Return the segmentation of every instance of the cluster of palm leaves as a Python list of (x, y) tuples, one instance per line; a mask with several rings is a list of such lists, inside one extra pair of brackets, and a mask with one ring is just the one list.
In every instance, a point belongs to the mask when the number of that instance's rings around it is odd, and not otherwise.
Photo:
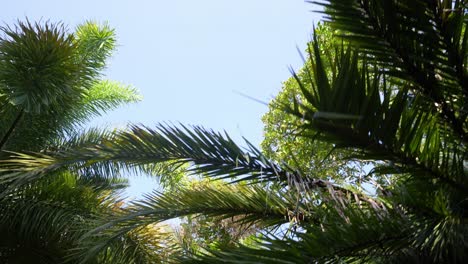
[[(225, 219), (234, 219), (239, 224), (254, 227), (247, 237), (228, 247), (208, 248), (187, 254), (179, 254), (177, 261), (208, 263), (229, 262), (297, 263), (334, 262), (374, 262), (461, 263), (468, 258), (468, 163), (468, 69), (467, 4), (463, 1), (434, 0), (430, 1), (329, 0), (317, 3), (324, 6), (325, 20), (334, 30), (336, 40), (332, 46), (333, 52), (322, 49), (320, 40), (315, 36), (309, 47), (305, 74), (295, 75), (302, 94), (282, 104), (282, 110), (297, 119), (297, 136), (313, 142), (328, 142), (334, 146), (334, 151), (343, 151), (340, 157), (345, 160), (372, 162), (373, 166), (366, 175), (356, 174), (356, 180), (341, 180), (306, 174), (283, 161), (271, 161), (246, 140), (245, 147), (239, 146), (226, 134), (202, 128), (162, 124), (154, 128), (135, 126), (123, 131), (105, 132), (93, 130), (68, 138), (53, 148), (45, 148), (26, 153), (10, 152), (1, 164), (2, 199), (19, 199), (20, 194), (42, 182), (55, 181), (63, 182), (64, 171), (86, 181), (97, 175), (102, 179), (118, 179), (122, 172), (130, 170), (157, 172), (166, 177), (156, 164), (165, 163), (165, 171), (184, 167), (188, 173), (218, 181), (197, 187), (180, 186), (168, 192), (154, 192), (125, 208), (111, 209), (114, 213), (105, 218), (86, 219), (91, 228), (80, 234), (80, 242), (72, 246), (68, 256), (71, 260), (86, 262), (138, 263), (164, 261), (155, 257), (174, 245), (173, 241), (165, 240), (155, 232), (138, 232), (154, 228), (160, 223), (177, 217), (201, 215)], [(70, 231), (61, 231), (59, 237), (67, 237)], [(1, 99), (5, 98), (14, 93), (3, 92)], [(151, 234), (156, 237), (149, 239), (142, 234)], [(148, 243), (162, 238), (157, 245)]]
[[(58, 171), (40, 180), (36, 180), (23, 185), (14, 185), (8, 177), (10, 171), (3, 164), (3, 160), (8, 159), (13, 151), (45, 152), (71, 145), (73, 137), (89, 119), (125, 103), (139, 101), (139, 96), (133, 88), (119, 83), (102, 79), (101, 72), (105, 68), (105, 63), (115, 46), (115, 33), (107, 26), (89, 22), (80, 25), (72, 34), (61, 24), (42, 22), (19, 21), (15, 26), (5, 26), (1, 28), (0, 47), (0, 144), (2, 164), (0, 168), (0, 263), (61, 263), (72, 255), (73, 250), (79, 247), (82, 235), (96, 227), (91, 223), (96, 219), (120, 213), (119, 191), (127, 186), (126, 180), (120, 177), (106, 178), (91, 172), (79, 174), (69, 170)], [(127, 236), (127, 244), (132, 242), (131, 236)]]

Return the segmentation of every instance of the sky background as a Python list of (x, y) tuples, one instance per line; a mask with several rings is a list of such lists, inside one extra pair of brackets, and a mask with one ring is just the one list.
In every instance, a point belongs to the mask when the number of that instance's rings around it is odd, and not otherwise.
[[(320, 8), (300, 0), (240, 0), (236, 1), (218, 0), (146, 0), (82, 1), (48, 0), (10, 0), (3, 3), (0, 12), (1, 23), (10, 25), (19, 19), (61, 21), (72, 31), (79, 24), (87, 20), (106, 22), (116, 30), (118, 48), (109, 62), (105, 77), (135, 86), (143, 96), (143, 102), (123, 107), (93, 121), (93, 125), (125, 126), (128, 122), (141, 123), (150, 126), (160, 122), (169, 122), (199, 125), (218, 131), (226, 130), (237, 143), (244, 137), (256, 145), (261, 143), (263, 131), (261, 116), (269, 110), (265, 105), (240, 95), (244, 94), (267, 103), (281, 90), (281, 83), (290, 77), (289, 66), (297, 70), (302, 64), (297, 48), (304, 51), (307, 41), (311, 40), (312, 25), (320, 20), (320, 14), (313, 12)], [(132, 196), (149, 191), (155, 186), (155, 182), (143, 177), (131, 178), (131, 187), (128, 193)]]

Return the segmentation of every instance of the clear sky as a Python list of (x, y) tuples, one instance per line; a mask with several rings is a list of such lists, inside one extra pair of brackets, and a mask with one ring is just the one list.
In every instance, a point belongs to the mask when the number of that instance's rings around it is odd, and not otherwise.
[[(219, 131), (225, 130), (238, 142), (243, 136), (256, 145), (262, 141), (262, 127), (261, 117), (267, 110), (267, 106), (241, 96), (237, 92), (268, 102), (281, 88), (281, 83), (290, 76), (288, 67), (299, 68), (302, 63), (296, 47), (303, 51), (311, 35), (313, 23), (320, 21), (320, 14), (311, 12), (320, 8), (300, 0), (239, 0), (235, 1), (221, 0), (126, 0), (93, 0), (68, 1), (62, 0), (10, 0), (3, 3), (0, 12), (1, 23), (12, 24), (18, 19), (63, 21), (72, 31), (76, 25), (87, 20), (106, 22), (116, 30), (119, 46), (108, 66), (107, 78), (133, 85), (139, 89), (144, 98), (142, 102), (119, 109), (92, 123), (122, 126), (128, 122), (141, 123), (150, 126), (159, 122), (176, 122), (199, 125)], [(146, 179), (132, 180), (132, 187), (141, 190), (152, 185)]]

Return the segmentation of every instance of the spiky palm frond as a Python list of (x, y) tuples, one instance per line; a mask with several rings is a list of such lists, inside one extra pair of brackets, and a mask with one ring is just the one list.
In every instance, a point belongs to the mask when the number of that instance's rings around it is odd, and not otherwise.
[[(66, 263), (114, 263), (118, 264), (133, 263), (171, 263), (172, 256), (178, 249), (169, 226), (162, 224), (151, 224), (135, 229), (126, 231), (117, 235), (117, 239), (110, 239), (103, 243), (104, 237), (92, 237), (86, 236), (81, 238), (74, 248), (71, 249), (66, 259)], [(106, 221), (102, 218), (101, 222)]]
[(190, 260), (186, 262), (205, 263), (215, 263), (222, 260), (226, 263), (236, 263), (240, 262), (253, 263), (332, 263), (340, 260), (348, 262), (370, 261), (378, 257), (389, 255), (402, 244), (409, 245), (400, 241), (411, 237), (404, 225), (406, 221), (400, 217), (396, 219), (390, 215), (383, 216), (369, 212), (365, 212), (356, 208), (348, 208), (341, 212), (328, 207), (317, 208), (316, 214), (326, 216), (326, 220), (316, 225), (303, 225), (304, 229), (295, 233), (295, 237), (280, 237), (276, 234), (271, 234), (261, 239), (257, 239), (252, 245), (246, 246), (241, 245), (237, 248), (223, 251), (210, 251), (203, 255), (196, 256), (195, 261)]
[(116, 190), (122, 189), (122, 182), (87, 179), (83, 180), (70, 173), (62, 173), (57, 177), (45, 179), (18, 189), (7, 197), (3, 197), (0, 201), (0, 227), (2, 234), (0, 241), (1, 262), (14, 262), (24, 254), (25, 259), (21, 260), (28, 263), (26, 258), (36, 258), (36, 262), (55, 263), (61, 263), (76, 246), (83, 234), (95, 227), (89, 226), (91, 222), (102, 216), (111, 214), (113, 206), (116, 202)]
[(1, 27), (2, 34), (0, 41), (0, 65), (1, 71), (0, 80), (2, 93), (6, 95), (11, 103), (19, 106), (27, 112), (39, 112), (52, 105), (58, 106), (62, 100), (69, 100), (82, 92), (81, 84), (84, 69), (76, 57), (76, 46), (72, 35), (66, 33), (64, 26), (47, 23), (41, 24), (28, 22), (19, 22), (15, 28)]
[[(115, 32), (106, 25), (101, 26), (95, 23), (89, 22), (79, 26), (75, 34), (70, 34), (62, 24), (23, 22), (19, 21), (16, 27), (1, 27), (2, 35), (0, 39), (0, 66), (2, 70), (0, 77), (0, 88), (2, 95), (7, 96), (10, 103), (27, 112), (37, 113), (63, 109), (65, 103), (76, 102), (93, 85), (103, 69), (107, 60), (115, 47)], [(101, 83), (100, 85), (110, 85), (110, 83)]]
[(363, 208), (371, 208), (385, 214), (385, 206), (370, 197), (353, 190), (322, 180), (302, 179), (300, 175), (266, 160), (259, 151), (250, 146), (250, 152), (244, 152), (229, 137), (197, 127), (192, 130), (187, 128), (167, 127), (161, 125), (155, 130), (133, 126), (131, 131), (123, 131), (112, 134), (108, 134), (106, 138), (90, 136), (78, 137), (70, 147), (50, 152), (55, 156), (17, 154), (11, 159), (4, 162), (5, 171), (10, 172), (2, 177), (9, 182), (9, 186), (21, 186), (30, 181), (64, 168), (80, 171), (88, 169), (101, 175), (112, 175), (122, 168), (137, 166), (160, 162), (188, 163), (190, 171), (213, 178), (225, 178), (238, 177), (234, 180), (269, 180), (278, 181), (280, 188), (272, 188), (271, 184), (256, 187), (252, 185), (196, 189), (182, 189), (178, 191), (150, 196), (140, 203), (134, 205), (127, 216), (104, 225), (97, 232), (97, 236), (103, 242), (96, 244), (94, 238), (91, 249), (85, 252), (86, 258), (90, 259), (106, 249), (114, 241), (124, 236), (130, 231), (152, 223), (186, 215), (197, 214), (228, 217), (236, 216), (246, 222), (257, 222), (261, 225), (266, 226), (293, 221), (293, 223), (308, 221), (317, 222), (314, 215), (314, 209), (316, 205), (324, 206), (328, 201), (338, 204), (343, 204), (353, 200)]
[(207, 252), (185, 259), (189, 263), (237, 263), (241, 262), (250, 263), (333, 263), (341, 261), (355, 263), (394, 263), (400, 261), (407, 263), (436, 263), (447, 260), (457, 263), (462, 263), (467, 256), (466, 251), (467, 244), (462, 234), (466, 234), (467, 228), (460, 218), (451, 216), (437, 216), (431, 219), (426, 216), (411, 214), (397, 207), (389, 208), (383, 215), (381, 210), (370, 210), (348, 203), (344, 206), (336, 201), (327, 201), (326, 205), (314, 208), (315, 217), (319, 220), (312, 223), (300, 223), (298, 230), (290, 230), (295, 234), (291, 237), (281, 237), (276, 232), (255, 240), (253, 244), (245, 245), (240, 244), (237, 248), (224, 249), (220, 251), (207, 249)]
[(142, 97), (135, 88), (129, 85), (125, 85), (115, 81), (101, 80), (94, 83), (83, 98), (74, 108), (69, 116), (74, 116), (77, 118), (72, 120), (76, 123), (82, 120), (80, 119), (87, 120), (95, 116), (99, 116), (124, 104), (133, 103), (140, 101)]
[[(2, 171), (10, 171), (10, 177), (15, 173), (25, 172), (29, 175), (18, 179), (18, 181), (34, 178), (40, 173), (51, 172), (65, 167), (78, 169), (86, 167), (95, 171), (104, 176), (113, 174), (122, 168), (130, 168), (151, 163), (171, 161), (178, 163), (188, 163), (194, 165), (189, 169), (194, 173), (201, 173), (216, 178), (224, 178), (239, 177), (243, 179), (268, 179), (287, 178), (285, 171), (279, 168), (279, 166), (266, 160), (257, 149), (250, 145), (250, 152), (245, 152), (228, 137), (196, 126), (192, 130), (185, 127), (180, 128), (160, 125), (156, 129), (134, 126), (128, 131), (118, 132), (96, 144), (85, 143), (68, 150), (61, 150), (44, 154), (23, 154), (13, 155), (12, 159), (3, 162)], [(9, 178), (7, 174), (2, 178)]]
[[(7, 142), (3, 145), (3, 149), (12, 150), (20, 150), (39, 151), (46, 145), (54, 145), (54, 141), (61, 140), (61, 138), (68, 138), (82, 130), (82, 126), (93, 117), (99, 116), (124, 104), (137, 102), (141, 99), (136, 90), (131, 87), (114, 82), (108, 81), (100, 81), (92, 85), (90, 89), (82, 96), (81, 100), (77, 100), (71, 104), (65, 105), (59, 110), (53, 110), (39, 115), (35, 114), (23, 114), (20, 121), (15, 127), (15, 132), (10, 135)], [(2, 136), (6, 134), (6, 130), (14, 121), (19, 110), (11, 107), (4, 107), (4, 117), (0, 122), (0, 132)], [(26, 138), (31, 140), (24, 140)], [(29, 128), (34, 127), (34, 129)]]
[(80, 59), (90, 71), (95, 73), (95, 77), (105, 68), (107, 59), (111, 56), (116, 47), (116, 38), (115, 31), (107, 24), (100, 24), (92, 21), (88, 21), (76, 27), (75, 34), (75, 38), (79, 52)]
[(453, 1), (449, 0), (437, 1), (388, 1), (366, 0), (348, 0), (344, 1), (329, 1), (313, 2), (324, 6), (326, 17), (333, 27), (340, 30), (340, 36), (361, 49), (369, 61), (374, 61), (378, 64), (381, 71), (406, 81), (410, 89), (422, 95), (430, 102), (426, 109), (432, 109), (444, 117), (444, 123), (466, 143), (468, 134), (466, 105), (468, 101), (468, 88), (467, 53), (468, 39), (465, 1)]
[(155, 193), (151, 195), (147, 195), (144, 200), (135, 202), (130, 210), (136, 217), (143, 216), (155, 216), (149, 221), (156, 222), (167, 220), (172, 218), (201, 213), (208, 216), (221, 216), (228, 218), (236, 216), (240, 216), (236, 221), (248, 223), (254, 223), (261, 220), (263, 224), (267, 226), (280, 224), (286, 221), (287, 212), (297, 206), (295, 197), (284, 190), (273, 188), (267, 188), (263, 185), (252, 185), (232, 184), (230, 185), (203, 184), (193, 187), (181, 189), (172, 193)]
[[(229, 178), (235, 181), (274, 181), (299, 189), (309, 188), (328, 189), (345, 193), (351, 191), (328, 181), (311, 178), (303, 178), (301, 174), (287, 167), (281, 166), (265, 158), (262, 153), (247, 141), (248, 150), (244, 151), (237, 145), (228, 136), (198, 127), (188, 128), (184, 126), (179, 127), (159, 125), (156, 129), (136, 126), (131, 127), (131, 131), (118, 131), (103, 138), (99, 139), (100, 132), (96, 130), (89, 131), (90, 135), (84, 134), (75, 139), (79, 144), (42, 154), (36, 153), (27, 154), (21, 153), (12, 153), (8, 159), (1, 161), (2, 167), (0, 171), (6, 173), (0, 177), (0, 182), (7, 182), (12, 186), (20, 186), (52, 172), (66, 168), (75, 171), (85, 171), (90, 174), (97, 174), (103, 177), (114, 177), (120, 175), (120, 170), (154, 171), (153, 164), (162, 162), (166, 165), (177, 167), (183, 164), (189, 165), (188, 172), (216, 179), (225, 179)], [(88, 137), (93, 140), (88, 142)]]
[(468, 190), (468, 186), (463, 171), (463, 156), (466, 151), (466, 146), (449, 133), (440, 120), (444, 118), (435, 111), (425, 111), (426, 102), (422, 97), (416, 94), (411, 94), (406, 86), (399, 86), (374, 70), (374, 66), (365, 62), (360, 66), (360, 55), (350, 49), (343, 51), (335, 70), (339, 73), (336, 77), (330, 80), (326, 74), (329, 70), (324, 66), (317, 42), (315, 42), (310, 55), (314, 60), (310, 83), (308, 88), (297, 78), (309, 106), (296, 100), (292, 106), (287, 106), (287, 111), (305, 120), (303, 135), (314, 137), (331, 142), (342, 148), (357, 149), (355, 157), (359, 159), (391, 161), (393, 165), (380, 168), (387, 173), (396, 173), (415, 172), (429, 180), (436, 178), (443, 184), (458, 190)]
[[(296, 197), (287, 193), (286, 190), (280, 191), (273, 188), (269, 190), (263, 186), (234, 184), (230, 185), (215, 184), (209, 183), (166, 193), (156, 192), (150, 195), (146, 195), (144, 199), (133, 203), (126, 210), (125, 214), (111, 221), (106, 221), (102, 226), (87, 234), (86, 239), (91, 241), (89, 249), (84, 248), (81, 258), (91, 258), (104, 250), (115, 241), (125, 237), (130, 230), (137, 231), (146, 226), (160, 223), (173, 218), (199, 214), (210, 217), (218, 217), (225, 219), (236, 218), (236, 222), (251, 226), (255, 225), (256, 229), (278, 226), (289, 222), (288, 213), (295, 210), (303, 213), (305, 221), (312, 221), (313, 217), (306, 212), (306, 208), (300, 208), (296, 201)], [(121, 256), (127, 259), (131, 256)]]

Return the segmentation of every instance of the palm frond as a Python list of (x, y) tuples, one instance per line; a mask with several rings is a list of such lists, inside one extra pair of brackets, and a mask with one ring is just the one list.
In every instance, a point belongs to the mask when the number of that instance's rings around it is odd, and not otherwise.
[(148, 225), (131, 231), (127, 233), (120, 235), (118, 239), (109, 242), (102, 246), (102, 238), (97, 242), (92, 239), (82, 239), (77, 247), (72, 250), (67, 258), (68, 262), (73, 263), (98, 263), (121, 264), (132, 263), (136, 264), (141, 263), (172, 263), (173, 254), (177, 253), (178, 248), (173, 237), (169, 227), (162, 224), (156, 225)]
[(295, 198), (282, 191), (265, 190), (265, 186), (231, 184), (227, 185), (203, 184), (195, 187), (185, 188), (167, 193), (156, 192), (150, 195), (146, 195), (143, 200), (132, 203), (124, 215), (106, 223), (85, 235), (85, 240), (92, 241), (89, 249), (83, 248), (79, 258), (89, 259), (99, 254), (110, 245), (126, 236), (132, 232), (137, 232), (146, 226), (160, 223), (166, 220), (184, 216), (200, 214), (211, 217), (217, 216), (226, 219), (236, 217), (236, 221), (246, 225), (258, 224), (257, 228), (262, 228), (280, 225), (289, 221), (288, 212), (297, 209)]
[(410, 84), (408, 88), (424, 95), (425, 99), (431, 101), (429, 108), (436, 110), (444, 117), (444, 123), (466, 143), (468, 134), (467, 115), (465, 108), (468, 98), (467, 83), (468, 77), (466, 55), (467, 39), (461, 36), (466, 33), (466, 8), (461, 1), (404, 1), (395, 0), (391, 1), (361, 0), (333, 1), (313, 2), (324, 6), (327, 21), (335, 28), (340, 30), (339, 36), (344, 38), (353, 45), (358, 47), (368, 59), (378, 64), (381, 71), (406, 81)]
[(23, 253), (29, 251), (37, 251), (36, 262), (57, 263), (64, 259), (76, 246), (81, 236), (94, 227), (89, 224), (102, 216), (110, 214), (118, 196), (116, 191), (119, 187), (112, 182), (94, 182), (82, 180), (70, 173), (61, 173), (56, 177), (51, 177), (19, 188), (14, 192), (0, 200), (0, 228), (3, 235), (0, 239), (0, 258), (2, 262), (10, 262), (24, 254), (28, 256), (35, 256), (35, 253)]
[(98, 75), (100, 71), (105, 68), (107, 59), (111, 56), (116, 47), (116, 40), (115, 31), (107, 24), (100, 24), (92, 21), (88, 21), (76, 27), (75, 34), (75, 40), (77, 43), (77, 47), (79, 50), (79, 56), (83, 62), (90, 71), (95, 73), (94, 76)]
[(220, 252), (211, 250), (206, 254), (197, 256), (193, 262), (200, 263), (214, 263), (222, 260), (227, 263), (236, 263), (240, 261), (249, 263), (331, 263), (338, 260), (355, 261), (369, 261), (386, 255), (390, 255), (402, 245), (408, 246), (410, 242), (404, 241), (412, 236), (406, 232), (410, 229), (404, 228), (406, 220), (400, 216), (390, 213), (384, 216), (376, 212), (367, 211), (354, 207), (347, 207), (344, 211), (336, 210), (331, 201), (329, 206), (317, 207), (315, 212), (320, 220), (317, 225), (304, 224), (300, 226), (304, 229), (295, 229), (293, 237), (278, 237), (277, 233), (272, 233), (255, 241), (252, 245), (241, 245), (237, 248)]
[[(403, 88), (399, 90), (394, 82), (376, 71), (373, 65), (365, 62), (359, 65), (360, 56), (349, 48), (340, 55), (340, 62), (336, 67), (336, 79), (330, 80), (319, 72), (327, 72), (326, 67), (318, 63), (314, 67), (310, 86), (306, 87), (299, 78), (296, 78), (305, 94), (306, 90), (309, 95), (304, 94), (308, 104), (296, 101), (292, 106), (286, 106), (287, 111), (304, 120), (303, 135), (334, 143), (340, 148), (357, 149), (361, 150), (353, 157), (363, 160), (375, 160), (392, 161), (394, 165), (393, 173), (399, 173), (411, 171), (429, 179), (435, 178), (455, 189), (462, 190), (468, 190), (466, 179), (463, 175), (463, 156), (467, 147), (455, 138), (440, 120), (442, 118), (437, 111), (427, 112), (425, 99), (421, 96), (409, 93), (408, 89)], [(310, 56), (316, 61), (321, 61), (320, 48), (315, 41)], [(321, 93), (319, 87), (328, 87), (326, 93)]]
[(2, 161), (2, 171), (11, 173), (1, 176), (5, 179), (18, 173), (26, 173), (17, 181), (25, 181), (35, 178), (39, 175), (63, 168), (73, 168), (78, 170), (82, 168), (90, 168), (100, 175), (111, 175), (117, 172), (122, 168), (135, 168), (147, 164), (171, 161), (178, 163), (188, 163), (192, 165), (190, 169), (193, 173), (201, 173), (216, 178), (226, 178), (239, 177), (244, 180), (251, 179), (262, 180), (283, 177), (286, 181), (286, 173), (277, 165), (266, 160), (256, 148), (249, 144), (250, 152), (245, 152), (228, 137), (196, 126), (191, 130), (187, 128), (167, 127), (160, 125), (155, 129), (133, 126), (130, 131), (117, 132), (109, 138), (105, 139), (98, 143), (86, 143), (76, 146), (72, 149), (62, 150), (45, 154), (13, 154), (11, 159)]

